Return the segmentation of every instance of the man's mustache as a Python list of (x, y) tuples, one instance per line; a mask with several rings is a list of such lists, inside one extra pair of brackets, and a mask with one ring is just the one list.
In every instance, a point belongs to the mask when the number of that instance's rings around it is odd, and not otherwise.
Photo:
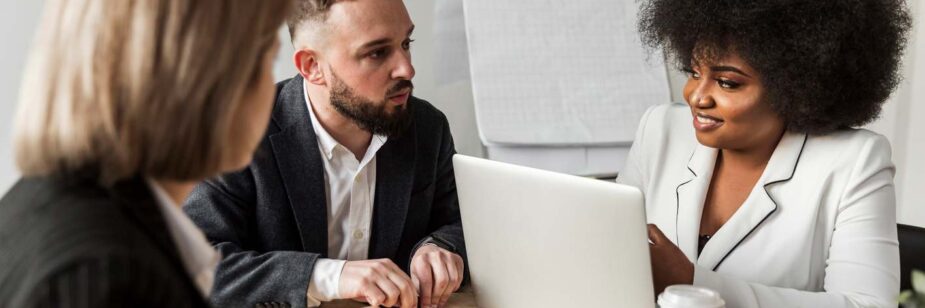
[(404, 80), (400, 81), (387, 92), (387, 97), (390, 97), (406, 89), (413, 90), (414, 86), (412, 82), (409, 80)]

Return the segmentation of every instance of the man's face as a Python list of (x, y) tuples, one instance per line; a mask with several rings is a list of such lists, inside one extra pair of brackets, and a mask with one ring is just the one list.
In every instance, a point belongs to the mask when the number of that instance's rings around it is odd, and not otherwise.
[(404, 103), (400, 104), (391, 103), (392, 98), (398, 93), (408, 93), (399, 95), (406, 102), (413, 86), (410, 80), (401, 80), (387, 92), (388, 99), (381, 101), (372, 101), (359, 95), (334, 73), (330, 85), (330, 101), (333, 107), (342, 115), (352, 120), (361, 128), (374, 134), (389, 136), (400, 136), (410, 123), (411, 117), (409, 107)]
[(414, 28), (403, 2), (399, 0), (359, 0), (337, 2), (331, 8), (327, 22), (331, 30), (322, 59), (332, 104), (341, 114), (355, 121), (361, 127), (373, 133), (393, 135), (399, 132), (406, 126), (409, 118), (407, 103), (413, 88), (411, 81), (415, 73), (410, 56), (411, 35)]

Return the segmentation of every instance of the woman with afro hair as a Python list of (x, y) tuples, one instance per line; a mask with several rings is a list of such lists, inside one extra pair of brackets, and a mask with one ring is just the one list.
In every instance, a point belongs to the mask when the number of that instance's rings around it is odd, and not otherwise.
[(899, 263), (895, 211), (894, 170), (889, 142), (882, 136), (858, 127), (877, 118), (882, 105), (899, 82), (900, 59), (912, 21), (904, 0), (649, 0), (641, 6), (639, 26), (643, 42), (651, 49), (661, 49), (689, 76), (682, 92), (687, 104), (658, 105), (648, 110), (642, 119), (627, 164), (617, 181), (638, 187), (644, 192), (648, 219), (653, 277), (656, 294), (671, 284), (693, 284), (717, 290), (730, 307), (895, 307), (899, 288)]

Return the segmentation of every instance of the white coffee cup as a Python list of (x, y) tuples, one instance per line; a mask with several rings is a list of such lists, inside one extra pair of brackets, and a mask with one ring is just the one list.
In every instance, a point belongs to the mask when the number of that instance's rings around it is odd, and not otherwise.
[(674, 285), (666, 288), (658, 297), (657, 305), (661, 308), (725, 308), (725, 302), (716, 291), (701, 287), (690, 285)]

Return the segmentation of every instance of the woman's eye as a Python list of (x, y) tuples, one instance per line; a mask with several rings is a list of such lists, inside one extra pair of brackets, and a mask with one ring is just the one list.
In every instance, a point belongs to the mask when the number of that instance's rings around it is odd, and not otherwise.
[(700, 74), (692, 69), (686, 68), (682, 70), (688, 75), (688, 77), (696, 80), (700, 78)]
[(735, 89), (741, 86), (737, 83), (728, 80), (718, 79), (717, 78), (717, 83), (720, 87), (728, 89)]

